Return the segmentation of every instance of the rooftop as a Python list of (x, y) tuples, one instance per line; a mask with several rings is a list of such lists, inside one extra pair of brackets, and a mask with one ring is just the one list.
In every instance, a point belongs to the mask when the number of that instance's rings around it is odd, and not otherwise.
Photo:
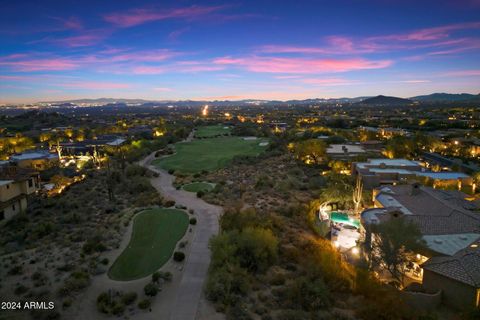
[(0, 180), (0, 186), (3, 186), (9, 184), (13, 182), (13, 180)]
[(444, 256), (432, 257), (421, 266), (425, 269), (445, 276), (456, 280), (471, 286), (478, 288), (480, 287), (480, 250), (477, 243), (477, 246), (472, 248), (472, 246), (458, 252), (452, 256)]
[(332, 154), (356, 153), (364, 153), (366, 152), (362, 146), (361, 145), (341, 144), (332, 144), (327, 148), (326, 152)]
[(42, 159), (51, 159), (58, 158), (58, 156), (59, 155), (50, 153), (47, 151), (39, 150), (37, 151), (26, 152), (22, 153), (13, 155), (10, 158), (10, 160), (15, 161), (29, 160)]
[(417, 226), (425, 239), (429, 248), (437, 253), (452, 255), (480, 238), (480, 214), (472, 210), (476, 207), (469, 201), (465, 200), (466, 195), (457, 191), (450, 191), (438, 190), (428, 187), (416, 185), (399, 185), (380, 188), (375, 199), (384, 207), (365, 210), (362, 214), (362, 223), (367, 224), (376, 224), (391, 218), (390, 212), (396, 211), (403, 215), (403, 217)]
[(420, 166), (420, 163), (416, 161), (413, 161), (405, 159), (369, 159), (368, 162), (359, 163), (356, 165), (359, 165), (363, 167), (372, 166), (377, 166), (384, 165), (388, 167), (389, 166), (396, 166), (394, 167), (401, 166)]

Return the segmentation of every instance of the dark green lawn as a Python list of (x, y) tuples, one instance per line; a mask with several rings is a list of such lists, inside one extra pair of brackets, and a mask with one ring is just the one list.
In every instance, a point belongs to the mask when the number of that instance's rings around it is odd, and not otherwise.
[(167, 170), (172, 169), (179, 172), (189, 174), (199, 172), (203, 170), (212, 171), (225, 166), (237, 155), (247, 155), (254, 156), (258, 155), (266, 149), (266, 146), (260, 146), (259, 144), (266, 141), (265, 139), (245, 140), (242, 137), (231, 136), (198, 140), (194, 140), (190, 142), (184, 142), (175, 144), (176, 153), (174, 155), (153, 161), (153, 164)]
[(210, 126), (203, 126), (196, 128), (195, 135), (195, 137), (202, 138), (212, 137), (225, 134), (229, 134), (231, 131), (231, 127), (230, 127), (223, 125), (212, 125)]
[(132, 236), (127, 247), (116, 260), (110, 269), (108, 274), (111, 279), (123, 281), (133, 280), (145, 277), (153, 273), (166, 263), (172, 255), (177, 243), (183, 236), (187, 230), (189, 221), (187, 213), (181, 210), (175, 209), (152, 209), (141, 212), (134, 218), (134, 222)]
[(196, 192), (200, 191), (208, 192), (214, 189), (214, 184), (206, 182), (194, 182), (182, 186), (183, 189), (189, 192)]

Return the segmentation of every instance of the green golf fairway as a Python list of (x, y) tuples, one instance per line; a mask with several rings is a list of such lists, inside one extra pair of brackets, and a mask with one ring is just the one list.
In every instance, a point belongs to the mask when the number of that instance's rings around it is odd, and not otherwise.
[(152, 209), (141, 212), (134, 218), (132, 235), (128, 245), (114, 263), (108, 273), (109, 277), (114, 280), (125, 281), (133, 280), (145, 277), (153, 273), (166, 263), (172, 255), (177, 243), (183, 236), (187, 230), (189, 221), (187, 213), (181, 210), (175, 209)]
[(218, 169), (227, 165), (235, 156), (242, 155), (257, 156), (266, 149), (266, 146), (260, 146), (259, 143), (268, 141), (265, 139), (245, 140), (240, 137), (231, 136), (227, 137), (223, 137), (199, 140), (194, 140), (190, 142), (184, 142), (175, 144), (176, 154), (153, 161), (153, 164), (161, 168), (168, 170), (172, 169), (179, 172), (188, 174), (200, 172), (201, 170), (212, 171)]
[(194, 183), (187, 184), (182, 187), (183, 190), (190, 192), (196, 192), (201, 191), (208, 192), (214, 189), (214, 184), (205, 182), (192, 182)]
[(196, 128), (195, 135), (195, 137), (202, 138), (212, 137), (225, 134), (229, 134), (231, 131), (231, 127), (230, 127), (223, 125), (213, 125), (211, 126), (203, 126)]

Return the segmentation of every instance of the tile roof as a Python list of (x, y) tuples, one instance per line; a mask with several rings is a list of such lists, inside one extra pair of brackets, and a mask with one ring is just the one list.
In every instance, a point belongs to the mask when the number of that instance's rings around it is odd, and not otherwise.
[[(395, 211), (400, 213), (406, 220), (414, 223), (419, 229), (422, 235), (427, 238), (448, 240), (438, 244), (430, 242), (429, 248), (438, 253), (452, 255), (468, 246), (472, 242), (475, 235), (480, 236), (480, 213), (471, 210), (476, 206), (464, 199), (466, 195), (457, 191), (453, 192), (435, 189), (423, 186), (400, 185), (380, 188), (375, 200), (381, 204), (384, 208), (365, 210), (362, 214), (362, 221), (367, 224), (376, 223), (386, 221), (392, 217), (391, 212)], [(456, 240), (455, 236), (473, 238), (470, 242)]]
[(443, 256), (433, 257), (422, 265), (423, 268), (461, 282), (480, 289), (480, 247), (470, 248), (460, 251), (453, 256)]
[[(453, 192), (441, 190), (437, 190), (429, 187), (421, 186), (412, 194), (412, 185), (399, 185), (397, 186), (389, 186), (388, 191), (380, 191), (375, 198), (382, 203), (384, 207), (389, 207), (393, 205), (406, 214), (406, 218), (417, 224), (423, 234), (433, 234), (480, 233), (480, 214), (470, 211), (473, 207), (471, 203), (463, 198), (467, 196), (460, 192)], [(391, 199), (395, 201), (387, 201), (384, 199)]]

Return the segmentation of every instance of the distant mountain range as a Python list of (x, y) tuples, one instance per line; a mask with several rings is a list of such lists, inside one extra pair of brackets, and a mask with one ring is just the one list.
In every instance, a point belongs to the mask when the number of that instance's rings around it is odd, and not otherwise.
[(408, 105), (413, 103), (413, 101), (408, 99), (401, 98), (388, 96), (379, 95), (379, 96), (368, 98), (359, 102), (359, 104), (368, 105)]
[(471, 101), (480, 101), (480, 94), (474, 95), (465, 93), (457, 94), (439, 93), (436, 93), (428, 95), (423, 95), (410, 98), (412, 100), (419, 101), (446, 102), (450, 102)]
[(133, 104), (142, 104), (151, 102), (155, 102), (153, 100), (137, 99), (126, 99), (104, 98), (98, 98), (96, 99), (77, 99), (73, 100), (53, 101), (49, 101), (39, 102), (39, 104), (56, 104), (54, 105), (63, 104), (96, 104), (101, 105), (118, 103)]
[(396, 97), (380, 95), (373, 97), (368, 96), (348, 98), (349, 97), (339, 98), (317, 98), (311, 99), (282, 101), (278, 100), (261, 100), (255, 99), (235, 100), (215, 100), (211, 101), (193, 100), (160, 100), (104, 98), (92, 99), (82, 99), (59, 101), (38, 102), (42, 105), (52, 105), (64, 107), (82, 105), (98, 106), (116, 104), (151, 106), (166, 106), (170, 105), (195, 107), (207, 104), (214, 106), (256, 105), (278, 106), (285, 105), (303, 105), (326, 104), (353, 104), (377, 106), (393, 106), (408, 105), (422, 103), (441, 103), (464, 102), (480, 102), (480, 94), (476, 95), (463, 93), (459, 94), (435, 93), (428, 95), (424, 95), (412, 97), (408, 99)]

